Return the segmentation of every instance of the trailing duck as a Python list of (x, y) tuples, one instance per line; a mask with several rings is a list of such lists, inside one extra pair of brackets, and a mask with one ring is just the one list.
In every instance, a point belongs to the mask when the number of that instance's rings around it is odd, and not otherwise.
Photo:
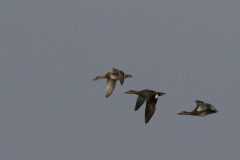
[(177, 114), (180, 115), (185, 115), (200, 116), (205, 116), (209, 114), (213, 114), (218, 112), (218, 110), (216, 110), (213, 106), (213, 105), (206, 103), (205, 103), (202, 101), (196, 100), (195, 103), (196, 101), (196, 105), (195, 109), (191, 112), (183, 111), (180, 113)]

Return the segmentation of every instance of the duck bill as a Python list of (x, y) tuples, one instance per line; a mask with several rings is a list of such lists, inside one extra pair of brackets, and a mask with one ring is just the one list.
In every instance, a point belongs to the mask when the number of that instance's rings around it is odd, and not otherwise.
[(93, 81), (97, 81), (96, 77), (95, 79), (91, 80)]

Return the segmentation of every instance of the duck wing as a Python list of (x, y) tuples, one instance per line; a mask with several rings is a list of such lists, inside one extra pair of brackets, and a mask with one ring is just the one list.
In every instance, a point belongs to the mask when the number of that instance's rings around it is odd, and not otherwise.
[(212, 105), (207, 103), (202, 103), (204, 104), (200, 104), (197, 110), (198, 111), (211, 110), (216, 110)]
[(200, 104), (198, 107), (197, 111), (200, 112), (198, 111), (203, 111), (209, 109), (209, 106), (206, 104)]
[(145, 123), (148, 123), (151, 118), (153, 115), (155, 111), (156, 107), (155, 108), (158, 99), (155, 98), (155, 94), (153, 94), (149, 97), (148, 98), (146, 103), (145, 114)]
[(206, 103), (205, 104), (207, 105), (207, 109), (212, 110), (216, 110), (216, 109), (213, 105)]
[(109, 97), (112, 93), (115, 87), (116, 82), (115, 84), (116, 81), (113, 80), (108, 78), (107, 80), (106, 87), (106, 97)]
[(145, 114), (145, 123), (148, 123), (151, 118), (153, 115), (155, 111), (156, 107), (155, 108), (156, 103), (150, 103), (152, 104), (148, 104), (146, 105)]
[(134, 110), (137, 111), (142, 105), (145, 101), (147, 99), (144, 97), (139, 95), (137, 100), (136, 105)]
[(198, 102), (194, 101), (196, 102), (196, 106), (194, 110), (191, 112), (195, 112), (199, 111), (199, 106), (204, 103), (201, 101), (196, 101)]
[(119, 80), (121, 84), (122, 86), (124, 82), (124, 72), (120, 70), (113, 68), (113, 71), (117, 73)]
[(123, 85), (124, 81), (124, 72), (120, 71), (122, 72), (118, 72), (119, 82), (120, 80), (121, 85)]
[(214, 106), (210, 104), (210, 106), (212, 109), (217, 111), (215, 107)]

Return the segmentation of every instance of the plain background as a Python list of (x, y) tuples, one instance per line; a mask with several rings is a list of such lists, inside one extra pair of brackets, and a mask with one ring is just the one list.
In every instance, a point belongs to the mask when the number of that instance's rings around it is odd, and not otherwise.
[[(0, 3), (0, 134), (0, 160), (7, 160), (153, 160), (157, 159), (166, 160), (197, 160), (208, 159), (214, 160), (239, 159), (240, 137), (239, 117), (240, 73), (239, 69), (240, 53), (240, 1), (210, 0), (206, 1), (174, 0), (156, 0), (152, 1), (138, 0), (130, 0), (112, 1), (108, 0), (48, 1), (8, 0)], [(137, 112), (133, 111), (138, 96), (123, 94), (130, 89), (135, 90), (150, 89), (167, 94), (159, 98), (155, 113), (148, 124), (144, 123), (145, 103)], [(92, 81), (96, 76), (104, 75), (113, 68), (121, 69), (127, 74), (132, 74), (132, 78), (126, 79), (122, 87), (118, 81), (114, 91), (109, 98), (105, 98), (105, 90), (106, 80)], [(205, 117), (182, 116), (176, 114), (182, 111), (192, 111), (195, 107), (195, 100), (201, 100), (214, 105), (219, 112)]]

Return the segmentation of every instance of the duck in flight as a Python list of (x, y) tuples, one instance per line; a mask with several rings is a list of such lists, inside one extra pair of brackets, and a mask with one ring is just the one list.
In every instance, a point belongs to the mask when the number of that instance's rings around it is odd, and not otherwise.
[(183, 111), (180, 113), (177, 114), (180, 115), (185, 115), (200, 116), (205, 116), (209, 114), (217, 113), (219, 111), (217, 110), (213, 107), (213, 105), (206, 103), (205, 103), (202, 101), (196, 100), (195, 103), (196, 101), (196, 106), (194, 110), (191, 112)]
[(110, 96), (112, 93), (115, 87), (117, 79), (118, 80), (119, 80), (122, 86), (124, 82), (125, 77), (126, 78), (130, 78), (133, 76), (125, 74), (124, 73), (124, 72), (120, 70), (113, 68), (111, 72), (110, 70), (106, 75), (102, 76), (99, 76), (93, 79), (93, 81), (101, 80), (102, 79), (106, 79), (107, 77), (106, 90), (106, 98)]
[(147, 124), (153, 115), (155, 111), (156, 107), (155, 107), (159, 96), (165, 95), (165, 93), (153, 91), (151, 90), (146, 89), (144, 90), (138, 91), (130, 90), (124, 93), (127, 94), (134, 94), (138, 95), (138, 96), (134, 111), (135, 110), (136, 112), (142, 105), (145, 101), (146, 100), (145, 117), (145, 124), (146, 122)]

